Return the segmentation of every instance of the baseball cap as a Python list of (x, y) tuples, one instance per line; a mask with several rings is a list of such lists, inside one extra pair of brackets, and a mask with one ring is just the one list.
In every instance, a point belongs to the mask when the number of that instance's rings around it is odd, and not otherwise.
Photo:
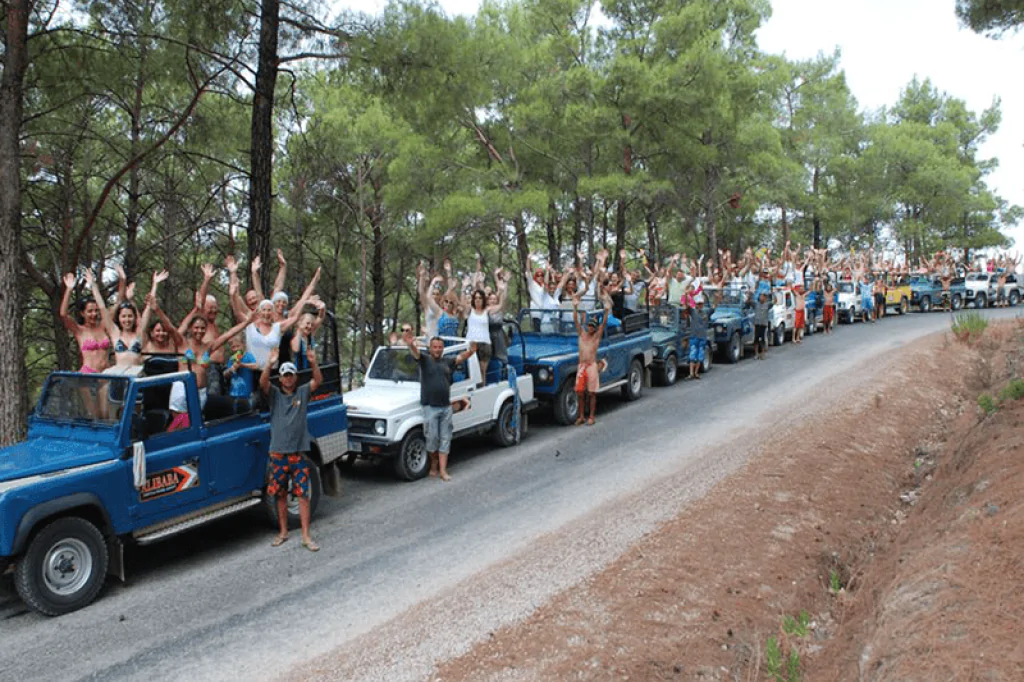
[(279, 370), (279, 374), (283, 376), (287, 374), (297, 374), (297, 368), (293, 363), (289, 362), (285, 362), (280, 366)]

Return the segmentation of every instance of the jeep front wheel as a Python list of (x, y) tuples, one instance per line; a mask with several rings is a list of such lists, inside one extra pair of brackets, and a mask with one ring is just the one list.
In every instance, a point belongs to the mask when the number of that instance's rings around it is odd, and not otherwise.
[(639, 399), (642, 394), (644, 379), (644, 371), (643, 366), (639, 359), (635, 359), (631, 361), (629, 372), (626, 378), (626, 383), (622, 388), (622, 394), (625, 399), (629, 401), (634, 401)]
[(678, 371), (678, 364), (675, 354), (669, 354), (665, 359), (659, 374), (659, 383), (664, 386), (669, 386), (674, 385), (677, 379)]
[(510, 398), (503, 403), (499, 412), (498, 417), (493, 429), (492, 436), (495, 443), (503, 447), (509, 447), (516, 444), (514, 420), (517, 419), (520, 426), (520, 433), (522, 433), (522, 425), (523, 415), (521, 410), (516, 414), (515, 402), (514, 398)]
[(774, 334), (773, 345), (777, 347), (784, 345), (785, 339), (785, 325), (778, 325), (775, 329)]
[(928, 296), (922, 298), (919, 304), (919, 311), (925, 313), (930, 312), (931, 308), (931, 300)]
[(555, 399), (554, 406), (554, 415), (557, 422), (562, 425), (571, 425), (575, 423), (580, 413), (580, 407), (578, 398), (574, 389), (575, 377), (569, 377), (563, 384)]
[(405, 435), (398, 450), (394, 463), (395, 474), (402, 480), (412, 481), (424, 478), (429, 471), (430, 461), (423, 430), (419, 428), (414, 428)]
[(45, 527), (33, 538), (25, 555), (18, 563), (15, 572), (15, 583), (18, 594), (27, 605), (38, 612), (48, 616), (62, 615), (86, 606), (96, 598), (104, 584), (108, 563), (108, 553), (103, 535), (95, 525), (79, 517), (66, 517), (55, 520)]
[[(310, 491), (309, 504), (311, 518), (315, 514), (322, 495), (322, 484), (319, 467), (311, 460), (303, 454), (309, 475), (309, 487)], [(300, 527), (301, 523), (299, 507), (299, 499), (289, 490), (286, 499), (287, 521), (289, 529)], [(278, 516), (277, 497), (269, 495), (264, 489), (263, 504), (268, 520), (274, 528), (278, 528)]]
[(908, 301), (904, 296), (901, 300), (899, 308), (899, 315), (903, 315), (907, 314), (908, 310)]
[(987, 296), (983, 293), (978, 293), (975, 302), (974, 307), (977, 309), (982, 309), (987, 307)]
[(1010, 307), (1015, 307), (1019, 303), (1020, 297), (1019, 292), (1015, 291), (1011, 291), (1008, 297), (1008, 303)]
[(742, 345), (739, 332), (734, 332), (730, 339), (726, 353), (726, 359), (731, 364), (737, 364), (741, 358), (742, 350)]
[(962, 307), (962, 297), (958, 294), (952, 295), (952, 300), (951, 304), (952, 310), (960, 310)]

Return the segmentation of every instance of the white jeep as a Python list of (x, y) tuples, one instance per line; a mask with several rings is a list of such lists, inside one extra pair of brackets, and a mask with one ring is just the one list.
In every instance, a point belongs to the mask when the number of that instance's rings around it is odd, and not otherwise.
[[(368, 370), (364, 386), (345, 395), (349, 422), (349, 452), (345, 460), (350, 463), (357, 458), (392, 459), (397, 477), (413, 481), (425, 476), (429, 469), (429, 457), (425, 446), (423, 409), (420, 403), (419, 365), (406, 346), (381, 346), (375, 353)], [(453, 439), (472, 434), (490, 433), (498, 444), (506, 447), (516, 444), (526, 429), (526, 412), (536, 406), (532, 375), (492, 359), (488, 369), (488, 383), (482, 385), (479, 364), (472, 355), (454, 373), (451, 388), (451, 400), (455, 411), (453, 417)], [(454, 357), (469, 347), (465, 339), (444, 337), (446, 344), (444, 356)], [(421, 353), (428, 354), (426, 348), (421, 346)]]
[(772, 307), (770, 313), (770, 331), (769, 342), (775, 346), (783, 346), (787, 333), (792, 334), (795, 326), (795, 301), (792, 291), (785, 289), (775, 289), (772, 293)]
[(839, 282), (837, 286), (837, 302), (836, 311), (837, 319), (848, 323), (852, 323), (861, 318), (863, 309), (861, 296), (859, 292), (857, 283), (847, 280)]

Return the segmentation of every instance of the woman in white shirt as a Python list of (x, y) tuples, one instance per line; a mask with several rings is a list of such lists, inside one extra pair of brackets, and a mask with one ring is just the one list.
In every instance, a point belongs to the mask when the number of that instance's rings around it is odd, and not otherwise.
[(477, 345), (476, 356), (479, 363), (482, 382), (486, 384), (486, 377), (487, 367), (491, 357), (492, 349), (490, 331), (490, 313), (500, 311), (501, 307), (497, 302), (491, 307), (487, 307), (487, 295), (483, 290), (477, 289), (472, 294), (469, 312), (467, 318), (467, 327), (466, 340), (471, 343), (475, 342)]
[(265, 366), (270, 356), (271, 350), (280, 346), (282, 339), (282, 334), (294, 325), (301, 315), (305, 305), (305, 299), (300, 300), (290, 313), (289, 317), (279, 322), (273, 322), (274, 310), (274, 303), (266, 298), (257, 305), (257, 319), (246, 327), (245, 334), (247, 350), (254, 356), (261, 369)]

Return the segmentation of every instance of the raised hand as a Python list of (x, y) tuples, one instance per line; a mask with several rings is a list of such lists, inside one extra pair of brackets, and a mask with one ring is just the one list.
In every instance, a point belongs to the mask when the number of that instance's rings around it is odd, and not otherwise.
[(156, 297), (152, 293), (146, 294), (145, 301), (146, 307), (147, 307), (155, 311), (159, 309), (159, 305)]
[(163, 271), (154, 272), (153, 277), (153, 281), (154, 285), (161, 283), (165, 281), (169, 278), (169, 272), (166, 270), (161, 270)]
[(257, 273), (261, 268), (261, 260), (259, 256), (256, 256), (252, 261), (250, 267), (252, 273)]
[(67, 289), (73, 289), (77, 281), (77, 276), (73, 273), (66, 273), (63, 277), (63, 283)]
[(133, 281), (128, 284), (126, 288), (125, 293), (126, 300), (130, 301), (133, 299), (135, 291), (135, 282)]
[(83, 277), (85, 282), (87, 286), (92, 287), (95, 283), (95, 276), (90, 268), (86, 268), (83, 272)]
[(225, 266), (229, 273), (233, 274), (237, 273), (238, 267), (238, 263), (234, 256), (229, 254), (229, 255), (225, 257)]
[(275, 347), (271, 349), (268, 359), (268, 366), (272, 366), (276, 364), (278, 360), (279, 356), (279, 347)]
[(213, 264), (205, 263), (201, 266), (201, 270), (203, 274), (204, 280), (208, 281), (214, 277), (214, 271)]
[(306, 357), (310, 365), (316, 365), (316, 354), (315, 350), (312, 346), (308, 346), (306, 350)]
[(284, 266), (286, 265), (286, 261), (282, 251), (279, 247), (276, 251), (276, 254), (279, 265)]

